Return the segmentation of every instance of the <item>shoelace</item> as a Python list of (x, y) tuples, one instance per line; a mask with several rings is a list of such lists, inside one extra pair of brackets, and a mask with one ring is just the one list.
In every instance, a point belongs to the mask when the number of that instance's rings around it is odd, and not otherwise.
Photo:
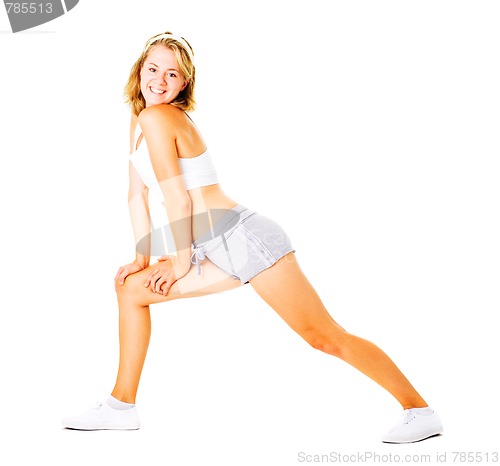
[(191, 263), (196, 265), (197, 267), (197, 274), (201, 276), (201, 268), (200, 261), (205, 259), (205, 255), (201, 247), (195, 247), (192, 254), (190, 259)]
[(408, 424), (414, 420), (415, 416), (415, 415), (411, 409), (408, 409), (404, 411), (402, 422), (404, 424)]

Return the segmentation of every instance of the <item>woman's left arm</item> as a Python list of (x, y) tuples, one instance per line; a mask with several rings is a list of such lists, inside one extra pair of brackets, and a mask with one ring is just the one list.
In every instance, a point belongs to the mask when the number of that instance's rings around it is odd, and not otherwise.
[(170, 256), (164, 261), (159, 261), (156, 276), (153, 272), (144, 286), (151, 286), (153, 291), (166, 293), (172, 284), (187, 273), (191, 266), (191, 248), (192, 240), (191, 219), (192, 211), (191, 200), (187, 192), (177, 158), (176, 137), (176, 127), (179, 123), (177, 109), (168, 105), (156, 105), (144, 109), (139, 116), (139, 121), (145, 140), (154, 171), (163, 193), (165, 205), (176, 248), (176, 256)]

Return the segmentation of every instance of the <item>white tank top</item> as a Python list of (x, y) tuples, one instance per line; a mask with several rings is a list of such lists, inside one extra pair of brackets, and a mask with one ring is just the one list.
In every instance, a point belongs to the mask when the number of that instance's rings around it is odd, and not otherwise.
[[(198, 156), (191, 158), (178, 158), (180, 168), (187, 191), (189, 190), (218, 183), (217, 173), (208, 149)], [(138, 123), (135, 133), (135, 138), (134, 151), (130, 154), (129, 158), (145, 185), (149, 188), (150, 192), (157, 196), (163, 203), (163, 194), (153, 169), (147, 147), (144, 137), (141, 142), (138, 149), (136, 150), (138, 139), (142, 131)]]

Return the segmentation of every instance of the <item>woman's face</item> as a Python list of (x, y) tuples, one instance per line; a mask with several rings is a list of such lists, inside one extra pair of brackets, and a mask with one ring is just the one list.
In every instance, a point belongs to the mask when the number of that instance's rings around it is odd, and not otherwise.
[(141, 90), (146, 102), (146, 107), (154, 105), (169, 103), (176, 99), (178, 95), (186, 86), (188, 82), (180, 72), (174, 51), (166, 46), (161, 45), (157, 45), (152, 47), (145, 61), (140, 74), (141, 80)]

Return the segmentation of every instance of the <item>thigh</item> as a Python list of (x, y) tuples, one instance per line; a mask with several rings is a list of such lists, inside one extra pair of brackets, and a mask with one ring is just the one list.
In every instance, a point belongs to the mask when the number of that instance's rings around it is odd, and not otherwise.
[(151, 265), (144, 270), (128, 276), (125, 281), (125, 284), (120, 286), (126, 287), (125, 291), (137, 302), (142, 305), (148, 305), (181, 298), (186, 298), (206, 295), (229, 290), (241, 286), (240, 280), (235, 279), (224, 271), (219, 268), (209, 260), (205, 259), (201, 264), (201, 274), (198, 276), (197, 267), (193, 266), (186, 275), (175, 282), (171, 287), (166, 296), (157, 293), (153, 293), (150, 288), (145, 288), (144, 283), (149, 274), (154, 270), (155, 264)]
[(340, 325), (335, 322), (326, 309), (318, 294), (301, 269), (293, 252), (287, 254), (272, 266), (258, 274), (249, 282), (255, 290), (285, 321), (290, 327), (302, 336), (308, 332), (324, 332), (330, 334), (338, 332), (344, 333), (345, 331)]

